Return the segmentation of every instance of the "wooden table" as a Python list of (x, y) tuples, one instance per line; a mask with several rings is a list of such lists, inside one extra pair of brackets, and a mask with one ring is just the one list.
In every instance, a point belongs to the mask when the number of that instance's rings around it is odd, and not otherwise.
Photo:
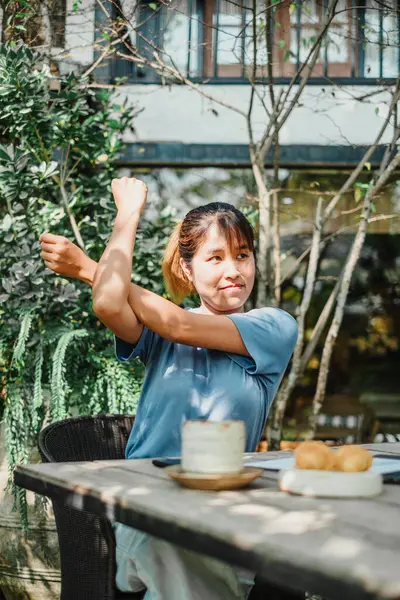
[[(232, 492), (207, 492), (182, 489), (168, 477), (164, 470), (153, 466), (150, 460), (130, 460), (28, 465), (16, 469), (15, 482), (19, 485), (77, 508), (132, 526), (179, 545), (254, 571), (273, 584), (323, 595), (331, 599), (400, 598), (400, 486), (385, 484), (383, 495), (373, 499), (355, 500), (309, 499), (279, 492), (275, 473), (266, 473), (245, 490)], [(400, 454), (400, 443), (388, 444), (373, 444), (366, 446), (374, 452)], [(248, 455), (253, 459), (264, 459), (291, 454), (286, 452), (271, 453)]]

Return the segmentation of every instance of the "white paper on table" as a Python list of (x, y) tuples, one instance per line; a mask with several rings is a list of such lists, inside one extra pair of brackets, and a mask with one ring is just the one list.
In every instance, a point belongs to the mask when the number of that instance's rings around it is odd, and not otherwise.
[[(244, 466), (248, 466), (262, 468), (268, 470), (278, 471), (282, 469), (290, 469), (295, 467), (295, 459), (292, 457), (285, 457), (285, 458), (246, 462)], [(395, 472), (400, 472), (400, 457), (387, 458), (379, 457), (374, 457), (372, 467), (371, 465), (370, 471), (383, 474), (387, 474)]]
[(278, 471), (282, 469), (289, 469), (294, 468), (295, 464), (294, 458), (290, 457), (286, 457), (287, 458), (265, 460), (263, 461), (256, 461), (246, 462), (245, 466), (262, 468), (264, 469)]

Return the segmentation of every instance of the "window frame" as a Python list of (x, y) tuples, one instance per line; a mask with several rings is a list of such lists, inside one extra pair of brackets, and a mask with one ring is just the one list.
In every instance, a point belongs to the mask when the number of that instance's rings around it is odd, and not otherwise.
[[(363, 48), (364, 34), (363, 25), (367, 8), (366, 0), (361, 0), (361, 4), (356, 5), (355, 0), (346, 0), (348, 7), (348, 58), (346, 62), (327, 61), (327, 50), (322, 48), (321, 59), (317, 62), (307, 85), (351, 84), (374, 85), (396, 82), (394, 77), (367, 78), (364, 73), (364, 65), (365, 53)], [(249, 84), (248, 79), (251, 67), (244, 62), (233, 64), (217, 64), (213, 42), (213, 16), (220, 0), (187, 0), (190, 4), (195, 1), (197, 6), (199, 48), (197, 64), (199, 75), (193, 75), (186, 69), (183, 74), (194, 82), (221, 84)], [(290, 47), (290, 33), (297, 26), (290, 23), (289, 0), (284, 4), (277, 4), (275, 17), (282, 25), (276, 29), (277, 34), (273, 44), (276, 62), (273, 74), (274, 84), (284, 84), (290, 82), (299, 65), (299, 58), (296, 63), (284, 61), (286, 49)], [(125, 62), (121, 59), (115, 59), (116, 64), (113, 75), (117, 77), (128, 76), (130, 82), (141, 83), (160, 83), (160, 76), (148, 67), (139, 69), (133, 62), (124, 67), (117, 64)], [(145, 36), (152, 37), (159, 42), (163, 38), (160, 23), (162, 10), (151, 19), (146, 20)], [(259, 66), (256, 73), (257, 84), (265, 82), (267, 75), (265, 66)], [(152, 0), (145, 0), (141, 5), (141, 14), (143, 9), (148, 11)], [(399, 41), (398, 62), (400, 71), (400, 7), (398, 20), (399, 26)], [(279, 42), (284, 42), (284, 47), (280, 47)], [(151, 26), (152, 32), (146, 31)], [(318, 23), (314, 26), (318, 30)], [(356, 35), (352, 40), (352, 33)]]

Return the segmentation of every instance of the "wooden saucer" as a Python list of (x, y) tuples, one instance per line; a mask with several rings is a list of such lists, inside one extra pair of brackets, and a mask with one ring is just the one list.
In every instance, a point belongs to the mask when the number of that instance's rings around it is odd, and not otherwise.
[(263, 469), (254, 467), (244, 467), (240, 473), (236, 474), (214, 474), (210, 473), (198, 474), (184, 472), (179, 464), (167, 468), (166, 471), (170, 477), (184, 487), (192, 489), (205, 490), (234, 490), (242, 488), (249, 484), (249, 483), (263, 474)]

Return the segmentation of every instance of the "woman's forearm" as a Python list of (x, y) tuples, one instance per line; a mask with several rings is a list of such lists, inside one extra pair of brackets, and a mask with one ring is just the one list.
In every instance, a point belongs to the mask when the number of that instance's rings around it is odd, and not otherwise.
[(158, 334), (165, 339), (171, 341), (175, 341), (177, 333), (182, 325), (182, 322), (185, 315), (185, 311), (170, 301), (157, 294), (147, 290), (135, 284), (131, 283), (129, 290), (128, 301), (129, 305), (139, 321)]
[[(166, 339), (173, 341), (178, 328), (177, 325), (181, 322), (184, 311), (180, 308), (171, 302), (158, 295), (132, 283), (130, 283), (128, 295), (128, 303), (139, 321)], [(93, 287), (93, 282), (95, 278), (97, 279), (96, 271), (99, 265), (85, 254), (79, 272), (79, 279), (84, 282)]]
[(82, 264), (79, 271), (78, 279), (92, 287), (96, 271), (98, 264), (97, 262), (91, 259), (86, 255), (84, 253), (84, 257), (82, 261)]
[(139, 213), (124, 214), (118, 213), (110, 240), (96, 268), (92, 287), (93, 305), (95, 312), (118, 312), (127, 301), (131, 282), (132, 262), (136, 233), (140, 217)]

